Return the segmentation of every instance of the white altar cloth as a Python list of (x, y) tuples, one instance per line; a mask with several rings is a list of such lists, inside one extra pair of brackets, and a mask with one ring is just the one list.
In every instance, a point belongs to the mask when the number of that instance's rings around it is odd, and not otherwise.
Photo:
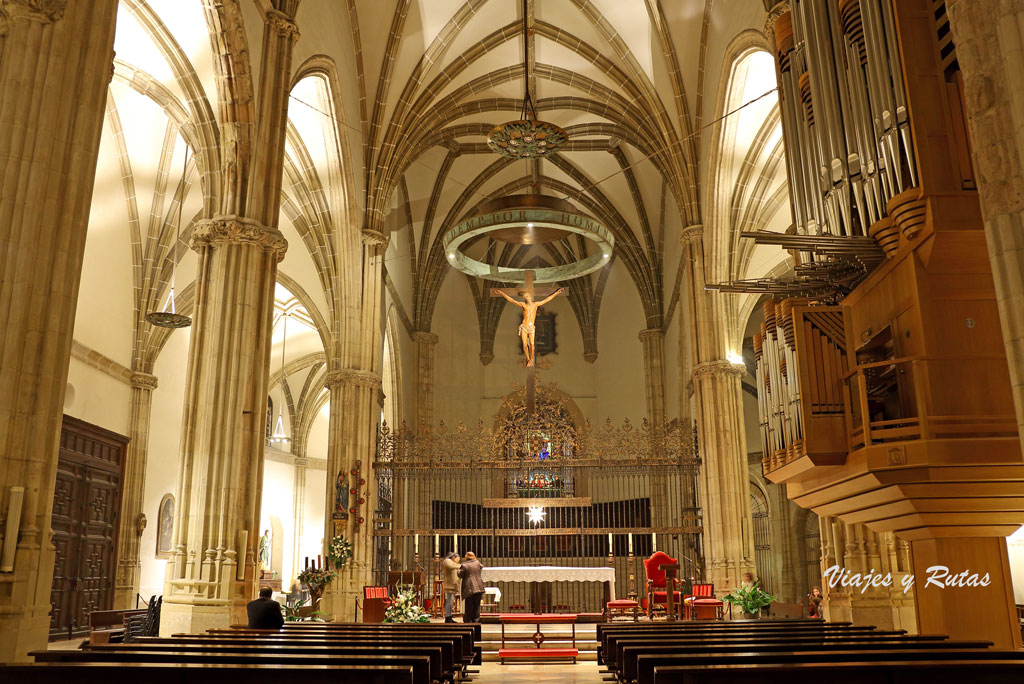
[(581, 582), (606, 582), (609, 588), (611, 600), (615, 600), (615, 570), (611, 567), (570, 567), (548, 566), (510, 566), (506, 567), (483, 567), (481, 577), (484, 583), (497, 582), (554, 582), (558, 581)]

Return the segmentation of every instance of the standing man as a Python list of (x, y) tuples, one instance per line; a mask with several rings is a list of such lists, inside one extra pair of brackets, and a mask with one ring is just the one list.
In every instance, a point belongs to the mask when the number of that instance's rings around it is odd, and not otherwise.
[(481, 601), (484, 593), (484, 586), (481, 575), (483, 567), (474, 552), (467, 552), (458, 574), (462, 581), (462, 595), (463, 599), (464, 623), (474, 623), (479, 622)]
[(247, 604), (248, 628), (253, 629), (280, 629), (284, 622), (280, 604), (271, 598), (273, 590), (269, 587), (260, 588), (258, 599), (252, 601)]
[(444, 612), (445, 618), (445, 623), (455, 623), (452, 615), (455, 596), (461, 591), (461, 581), (459, 577), (460, 561), (460, 556), (453, 552), (448, 555), (443, 563), (443, 574), (445, 598)]

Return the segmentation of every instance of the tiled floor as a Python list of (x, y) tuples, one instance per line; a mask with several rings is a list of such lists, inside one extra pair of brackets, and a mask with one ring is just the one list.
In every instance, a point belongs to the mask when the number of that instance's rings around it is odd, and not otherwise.
[(596, 662), (582, 662), (575, 664), (512, 664), (504, 665), (494, 662), (484, 662), (480, 667), (479, 675), (474, 678), (474, 684), (488, 684), (499, 682), (503, 684), (601, 684), (602, 680)]

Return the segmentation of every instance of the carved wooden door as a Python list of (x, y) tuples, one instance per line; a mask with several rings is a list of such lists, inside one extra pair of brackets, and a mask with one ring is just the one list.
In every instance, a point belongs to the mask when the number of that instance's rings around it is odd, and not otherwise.
[(116, 556), (122, 467), (127, 438), (73, 418), (65, 417), (61, 437), (51, 525), (56, 552), (51, 597), (51, 639), (71, 638), (88, 632), (90, 611), (111, 609), (116, 569)]

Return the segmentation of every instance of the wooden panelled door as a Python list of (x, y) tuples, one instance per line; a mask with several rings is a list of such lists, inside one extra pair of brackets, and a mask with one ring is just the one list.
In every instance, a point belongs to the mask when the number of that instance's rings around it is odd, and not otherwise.
[(56, 553), (51, 596), (51, 640), (71, 638), (88, 633), (90, 611), (111, 609), (116, 569), (117, 538), (123, 466), (128, 438), (65, 415), (62, 429), (51, 522)]

